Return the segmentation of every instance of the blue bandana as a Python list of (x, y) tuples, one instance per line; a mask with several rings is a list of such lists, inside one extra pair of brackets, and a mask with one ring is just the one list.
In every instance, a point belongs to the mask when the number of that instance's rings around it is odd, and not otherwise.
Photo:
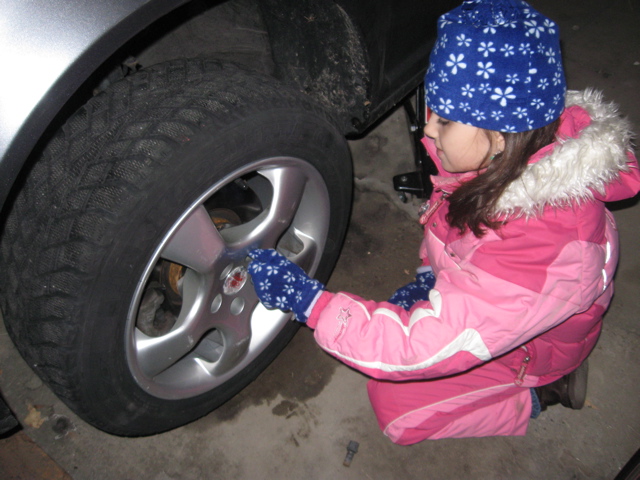
[(443, 118), (490, 130), (505, 132), (520, 132), (543, 127), (558, 118), (563, 110), (566, 87), (559, 43), (559, 29), (555, 23), (538, 12), (525, 2), (518, 0), (467, 0), (459, 7), (441, 16), (439, 20), (437, 40), (430, 57), (430, 65), (425, 78), (427, 106)]

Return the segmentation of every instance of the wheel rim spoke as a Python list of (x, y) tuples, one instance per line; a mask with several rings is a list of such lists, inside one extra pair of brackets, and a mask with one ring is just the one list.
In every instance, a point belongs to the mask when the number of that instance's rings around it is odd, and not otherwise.
[(255, 247), (272, 247), (292, 223), (305, 190), (307, 178), (303, 171), (297, 168), (289, 167), (260, 170), (260, 174), (269, 180), (273, 189), (271, 204), (258, 216), (250, 222), (224, 231), (224, 238), (231, 249), (244, 250)]
[(259, 301), (252, 285), (248, 283), (235, 295), (225, 299), (226, 303), (225, 308), (214, 315), (212, 324), (218, 333), (222, 344), (220, 355), (215, 358), (215, 366), (210, 370), (217, 375), (222, 375), (235, 367), (248, 351), (252, 340), (252, 330), (251, 321), (254, 310)]
[(314, 263), (318, 258), (320, 254), (317, 243), (314, 239), (309, 238), (305, 238), (305, 236), (299, 234), (298, 238), (303, 241), (304, 246), (300, 253), (288, 255), (288, 259), (299, 266), (308, 273), (312, 267)]
[(209, 286), (209, 278), (203, 277), (188, 269), (183, 279), (183, 305), (173, 330), (159, 337), (149, 337), (139, 330), (135, 331), (135, 339), (138, 361), (142, 369), (146, 375), (153, 377), (166, 370), (191, 351), (208, 328), (208, 318), (205, 301), (205, 293)]
[(150, 377), (154, 377), (166, 370), (176, 363), (193, 348), (195, 341), (195, 334), (189, 328), (181, 328), (173, 331), (163, 336), (155, 338), (148, 337), (138, 330), (136, 333), (136, 343), (137, 347), (138, 361), (144, 373)]
[(203, 205), (191, 212), (172, 234), (168, 242), (164, 247), (161, 253), (162, 258), (188, 267), (200, 273), (207, 273), (212, 271), (216, 261), (225, 253), (225, 244)]
[(235, 367), (248, 351), (251, 340), (251, 328), (250, 321), (243, 319), (231, 319), (217, 325), (217, 329), (223, 340), (223, 347), (221, 351), (221, 355), (216, 359), (216, 363), (212, 370), (217, 376), (225, 373)]

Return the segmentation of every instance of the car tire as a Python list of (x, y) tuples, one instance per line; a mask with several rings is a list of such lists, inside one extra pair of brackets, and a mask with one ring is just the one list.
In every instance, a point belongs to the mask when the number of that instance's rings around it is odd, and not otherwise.
[(353, 172), (348, 145), (327, 114), (310, 99), (269, 77), (213, 61), (201, 59), (174, 61), (144, 69), (108, 87), (73, 114), (44, 147), (19, 185), (6, 219), (0, 245), (4, 274), (1, 279), (3, 316), (10, 336), (27, 362), (70, 408), (92, 425), (109, 433), (128, 436), (150, 435), (183, 425), (215, 409), (251, 382), (272, 361), (295, 333), (297, 326), (285, 312), (266, 310), (258, 301), (246, 272), (249, 249), (274, 247), (321, 280), (326, 280), (337, 260), (349, 218)]

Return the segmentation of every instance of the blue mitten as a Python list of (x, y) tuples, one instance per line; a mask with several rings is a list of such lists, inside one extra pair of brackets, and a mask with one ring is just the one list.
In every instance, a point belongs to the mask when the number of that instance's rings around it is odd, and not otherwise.
[(248, 265), (248, 270), (252, 277), (256, 293), (264, 306), (270, 309), (277, 308), (281, 310), (289, 310), (293, 311), (298, 321), (303, 323), (307, 321), (308, 315), (320, 292), (324, 290), (324, 285), (317, 280), (311, 278), (298, 266), (274, 250), (255, 249), (248, 254), (254, 260)]
[(428, 300), (430, 290), (434, 287), (436, 279), (431, 268), (429, 267), (420, 267), (416, 276), (416, 281), (410, 283), (400, 288), (392, 295), (388, 301), (390, 303), (400, 306), (406, 310), (408, 310), (418, 301)]

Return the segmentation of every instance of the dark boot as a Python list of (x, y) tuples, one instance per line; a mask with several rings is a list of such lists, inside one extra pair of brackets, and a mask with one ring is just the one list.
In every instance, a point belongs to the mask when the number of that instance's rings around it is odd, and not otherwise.
[(586, 398), (588, 370), (588, 364), (586, 359), (577, 369), (552, 383), (541, 387), (534, 388), (541, 405), (541, 410), (545, 411), (547, 406), (554, 405), (559, 403), (566, 407), (574, 409), (581, 409), (584, 405)]

